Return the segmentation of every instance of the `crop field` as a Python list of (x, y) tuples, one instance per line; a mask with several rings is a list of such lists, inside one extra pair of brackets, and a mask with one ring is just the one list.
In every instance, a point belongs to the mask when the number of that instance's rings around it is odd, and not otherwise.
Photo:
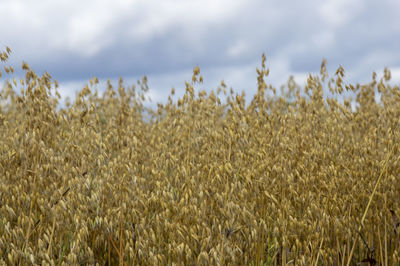
[[(146, 76), (135, 86), (126, 86), (122, 80), (116, 85), (109, 83), (103, 94), (98, 92), (98, 78), (92, 78), (73, 100), (61, 108), (57, 82), (47, 73), (39, 77), (26, 63), (21, 64), (26, 77), (17, 80), (12, 78), (14, 70), (7, 60), (11, 51), (7, 48), (1, 55), (1, 76), (4, 86), (0, 93), (0, 265), (291, 265), (399, 265), (400, 261), (400, 119), (400, 89), (390, 83), (390, 72), (387, 68), (380, 80), (374, 72), (370, 84), (345, 84), (343, 67), (329, 76), (323, 60), (320, 75), (310, 75), (304, 88), (299, 86), (291, 78), (281, 92), (267, 82), (266, 56), (262, 56), (261, 65), (257, 70), (257, 92), (246, 106), (244, 93), (236, 94), (223, 83), (211, 93), (195, 89), (203, 78), (198, 67), (194, 67), (192, 79), (186, 83), (186, 93), (176, 100), (173, 88), (167, 102), (152, 109), (144, 106), (148, 86)], [(381, 94), (380, 103), (375, 100), (376, 91)], [(352, 109), (350, 95), (358, 105)]]

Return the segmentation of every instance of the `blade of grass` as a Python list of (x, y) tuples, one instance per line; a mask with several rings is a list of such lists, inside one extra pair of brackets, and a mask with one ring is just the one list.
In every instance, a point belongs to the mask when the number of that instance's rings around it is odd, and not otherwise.
[(324, 240), (323, 236), (324, 232), (322, 228), (322, 237), (320, 245), (318, 251), (316, 260), (314, 265), (316, 266), (318, 263), (319, 258), (320, 254), (320, 251), (324, 241)]
[[(389, 265), (388, 264), (388, 260), (387, 247), (387, 227), (386, 223), (387, 221), (386, 216), (385, 214), (384, 229), (384, 239), (385, 243), (384, 241), (385, 257), (385, 266)], [(386, 206), (386, 194), (385, 196), (385, 208)]]
[[(358, 229), (358, 232), (360, 232), (363, 226), (364, 221), (366, 217), (368, 211), (373, 198), (376, 192), (378, 186), (383, 175), (386, 170), (390, 156), (392, 155), (395, 145), (393, 145), (391, 150), (387, 156), (386, 160), (385, 161), (384, 166), (377, 181), (371, 194), (367, 205), (365, 209), (364, 213), (362, 217), (360, 225)], [(353, 255), (355, 246), (358, 239), (359, 234), (357, 234), (357, 236), (353, 243), (353, 244), (349, 257), (347, 264), (347, 266), (349, 266)], [(386, 227), (386, 222), (385, 225)]]

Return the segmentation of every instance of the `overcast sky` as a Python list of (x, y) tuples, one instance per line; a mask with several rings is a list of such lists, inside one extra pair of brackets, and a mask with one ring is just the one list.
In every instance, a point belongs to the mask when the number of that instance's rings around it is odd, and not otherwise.
[(400, 83), (400, 0), (369, 1), (355, 0), (293, 1), (271, 0), (176, 0), (172, 1), (138, 0), (87, 0), (83, 1), (71, 0), (1, 0), (0, 5), (0, 47), (2, 51), (7, 44), (12, 50), (10, 64), (20, 68), (23, 59), (39, 74), (48, 71), (61, 85), (61, 95), (72, 96), (92, 77), (96, 76), (101, 80), (116, 80), (122, 75), (128, 86), (144, 75), (148, 76), (151, 97), (157, 102), (165, 102), (171, 88), (175, 87), (180, 96), (184, 91), (184, 81), (190, 81), (193, 68), (199, 64), (205, 83), (198, 88), (209, 90), (217, 88), (221, 80), (238, 92), (245, 90), (248, 102), (256, 91), (256, 67), (261, 66), (261, 53), (266, 52), (270, 76), (267, 81), (278, 87), (292, 74), (300, 84), (304, 81), (308, 73), (318, 73), (323, 58), (327, 58), (329, 74), (333, 74), (340, 64), (344, 67), (347, 81), (364, 83), (370, 80), (372, 72), (382, 73), (384, 67), (390, 67), (394, 83)]

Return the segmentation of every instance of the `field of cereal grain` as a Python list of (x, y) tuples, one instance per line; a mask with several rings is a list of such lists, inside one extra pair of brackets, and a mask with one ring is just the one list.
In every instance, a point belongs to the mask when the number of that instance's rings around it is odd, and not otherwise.
[[(373, 264), (394, 265), (400, 263), (400, 179), (399, 142), (400, 88), (390, 84), (390, 71), (386, 69), (384, 77), (364, 85), (343, 83), (344, 70), (340, 67), (334, 75), (328, 76), (323, 61), (320, 75), (309, 77), (304, 89), (289, 81), (285, 97), (280, 97), (275, 88), (265, 82), (268, 71), (264, 54), (258, 72), (258, 92), (246, 107), (245, 96), (229, 92), (224, 83), (211, 93), (194, 89), (202, 79), (199, 67), (194, 68), (192, 80), (186, 83), (186, 94), (176, 101), (170, 100), (153, 110), (144, 107), (143, 98), (148, 89), (145, 76), (138, 86), (126, 86), (121, 79), (117, 87), (110, 84), (102, 96), (96, 92), (97, 78), (93, 78), (79, 93), (74, 101), (58, 109), (57, 83), (48, 73), (40, 77), (24, 62), (25, 77), (18, 81), (10, 78), (14, 69), (7, 62), (9, 49), (1, 53), (2, 78), (6, 83), (0, 96), (0, 264), (15, 265), (43, 264), (48, 265), (267, 265), (354, 265), (360, 262)], [(357, 108), (353, 110), (349, 99), (338, 101), (345, 93), (355, 95)], [(380, 104), (375, 101), (375, 89), (381, 93)], [(151, 118), (145, 122), (144, 113), (150, 114)], [(334, 96), (325, 97), (327, 90)], [(275, 96), (267, 96), (268, 89)]]

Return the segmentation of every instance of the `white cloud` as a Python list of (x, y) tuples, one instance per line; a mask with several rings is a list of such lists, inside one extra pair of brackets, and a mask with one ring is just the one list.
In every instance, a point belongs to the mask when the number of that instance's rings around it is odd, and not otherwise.
[(56, 43), (61, 49), (63, 45), (66, 45), (69, 50), (89, 56), (95, 55), (104, 48), (111, 44), (114, 40), (114, 35), (105, 33), (110, 32), (113, 19), (113, 17), (110, 13), (109, 7), (105, 6), (101, 6), (96, 8), (95, 12), (91, 12), (85, 8), (81, 10), (76, 10), (73, 15), (70, 16), (66, 22), (65, 29), (65, 35), (60, 36), (56, 39)]
[(176, 1), (162, 1), (148, 0), (146, 1), (139, 1), (132, 10), (135, 15), (127, 14), (132, 19), (126, 19), (126, 24), (124, 26), (129, 34), (128, 36), (134, 43), (144, 43), (169, 31), (180, 31), (181, 38), (193, 49), (198, 51), (202, 51), (201, 43), (204, 41), (205, 35), (216, 25), (220, 25), (240, 14), (240, 8), (247, 2), (243, 0), (235, 1), (229, 1), (225, 0), (219, 1), (208, 0)]
[(236, 90), (246, 89), (248, 98), (256, 88), (256, 67), (261, 65), (260, 53), (266, 52), (270, 75), (266, 80), (278, 88), (292, 75), (302, 83), (310, 71), (318, 73), (322, 58), (328, 58), (328, 67), (332, 66), (336, 70), (339, 64), (345, 66), (346, 76), (350, 81), (369, 81), (372, 71), (381, 71), (385, 65), (391, 67), (393, 79), (398, 79), (400, 56), (394, 44), (399, 43), (400, 21), (396, 13), (400, 1), (384, 0), (380, 2), (355, 0), (330, 0), (319, 2), (309, 0), (294, 2), (247, 0), (230, 1), (198, 0), (187, 1), (183, 0), (160, 1), (154, 0), (89, 0), (85, 1), (69, 0), (2, 0), (0, 4), (0, 49), (6, 44), (13, 49), (12, 59), (18, 67), (23, 59), (40, 72), (48, 71), (63, 84), (66, 91), (81, 89), (83, 76), (89, 78), (95, 74), (101, 79), (121, 75), (130, 79), (142, 74), (147, 74), (156, 99), (166, 99), (171, 87), (184, 88), (184, 80), (190, 80), (192, 68), (199, 64), (205, 80), (204, 88), (216, 88), (222, 79)]
[(245, 41), (241, 40), (229, 47), (227, 51), (227, 55), (230, 57), (237, 57), (241, 55), (242, 53), (246, 52), (247, 49), (249, 49), (249, 47), (247, 43)]
[(326, 49), (331, 47), (334, 46), (335, 42), (335, 35), (333, 31), (325, 30), (323, 31), (322, 31), (312, 35), (311, 40), (311, 42), (313, 46)]
[(389, 69), (391, 72), (391, 82), (400, 86), (400, 67), (396, 67), (391, 69), (389, 67)]
[(364, 6), (364, 2), (360, 0), (328, 0), (323, 2), (318, 8), (319, 14), (321, 19), (333, 27), (340, 27), (345, 25), (353, 18), (358, 14), (363, 11)]
[[(141, 43), (161, 34), (174, 27), (180, 27), (184, 30), (186, 35), (196, 36), (196, 32), (190, 32), (194, 29), (204, 31), (213, 25), (219, 24), (237, 14), (245, 1), (237, 1), (233, 2), (225, 0), (221, 1), (204, 0), (186, 1), (167, 1), (145, 0), (130, 1), (124, 0), (113, 1), (97, 0), (79, 1), (75, 0), (63, 1), (41, 1), (8, 0), (0, 2), (0, 15), (7, 25), (14, 25), (0, 31), (5, 39), (13, 40), (13, 44), (22, 50), (23, 44), (28, 39), (31, 53), (33, 49), (42, 55), (48, 50), (68, 51), (85, 56), (91, 56), (95, 55), (105, 48), (121, 40), (117, 39), (121, 35), (129, 38), (134, 42)], [(29, 53), (20, 52), (25, 55)]]

